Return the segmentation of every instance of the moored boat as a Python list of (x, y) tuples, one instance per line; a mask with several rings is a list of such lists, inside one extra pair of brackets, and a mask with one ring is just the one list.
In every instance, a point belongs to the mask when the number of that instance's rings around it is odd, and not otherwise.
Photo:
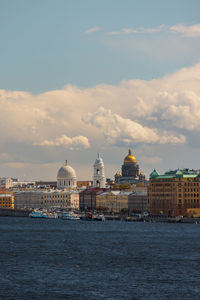
[(45, 218), (50, 219), (57, 219), (58, 218), (58, 214), (54, 212), (48, 212), (45, 217)]
[(80, 218), (80, 216), (72, 211), (68, 211), (70, 212), (64, 212), (61, 216), (62, 219), (67, 220), (79, 220)]
[(29, 217), (34, 218), (44, 218), (44, 214), (43, 211), (37, 210), (32, 211), (29, 215)]

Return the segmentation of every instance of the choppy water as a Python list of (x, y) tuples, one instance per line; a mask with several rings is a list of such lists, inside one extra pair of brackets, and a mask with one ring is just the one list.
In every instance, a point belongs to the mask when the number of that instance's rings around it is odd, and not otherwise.
[(195, 224), (129, 223), (118, 221), (97, 222), (35, 219), (27, 218), (0, 218), (0, 299), (38, 299), (42, 300), (51, 299), (175, 299), (200, 299), (200, 224)]

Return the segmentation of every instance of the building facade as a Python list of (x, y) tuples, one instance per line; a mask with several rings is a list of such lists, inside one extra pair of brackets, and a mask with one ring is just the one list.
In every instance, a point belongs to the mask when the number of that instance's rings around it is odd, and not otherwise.
[(102, 193), (104, 189), (96, 188), (89, 188), (91, 189), (86, 189), (80, 192), (79, 195), (79, 206), (80, 210), (84, 211), (91, 210), (95, 210), (96, 208), (96, 196), (101, 193)]
[(119, 213), (123, 210), (128, 210), (128, 198), (131, 193), (131, 192), (120, 191), (108, 190), (96, 196), (96, 209), (101, 211), (107, 211), (111, 213)]
[(67, 190), (48, 190), (50, 191), (46, 191), (42, 192), (41, 198), (42, 208), (60, 208), (75, 209), (79, 209), (79, 194), (77, 191)]
[(8, 178), (2, 177), (4, 178), (0, 178), (0, 189), (8, 189), (12, 187), (13, 185), (13, 179), (12, 178)]
[(180, 170), (178, 170), (166, 172), (166, 173), (160, 176), (155, 169), (150, 175), (150, 181), (148, 189), (148, 201), (150, 209), (150, 213), (154, 215), (159, 215), (176, 216), (180, 215), (187, 216), (200, 216), (200, 174), (198, 171), (186, 169)]
[(0, 192), (0, 208), (10, 209), (14, 209), (14, 197), (13, 193), (5, 192)]
[(42, 194), (43, 192), (38, 190), (22, 191), (19, 190), (14, 192), (14, 200), (15, 208), (28, 209), (42, 208)]
[(128, 208), (129, 212), (135, 212), (140, 213), (149, 211), (149, 208), (147, 198), (147, 190), (139, 190), (131, 193), (128, 197)]

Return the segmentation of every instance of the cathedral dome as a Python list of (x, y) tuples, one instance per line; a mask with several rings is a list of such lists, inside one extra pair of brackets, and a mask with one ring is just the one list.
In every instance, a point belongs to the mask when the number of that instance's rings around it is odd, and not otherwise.
[(136, 158), (132, 155), (132, 151), (133, 150), (129, 149), (129, 153), (128, 154), (124, 159), (124, 164), (131, 163), (136, 163), (137, 162)]
[(76, 175), (75, 171), (72, 167), (67, 164), (67, 160), (66, 163), (66, 164), (59, 169), (57, 175), (57, 184), (58, 188), (71, 187), (75, 187), (76, 185)]

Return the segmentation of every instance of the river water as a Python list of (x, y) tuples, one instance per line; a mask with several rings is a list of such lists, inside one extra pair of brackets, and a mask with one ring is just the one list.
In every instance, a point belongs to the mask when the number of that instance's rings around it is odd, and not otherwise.
[(38, 299), (42, 300), (73, 299), (200, 299), (200, 224), (173, 224), (112, 221), (101, 222), (54, 220), (1, 217), (0, 222), (0, 299)]

